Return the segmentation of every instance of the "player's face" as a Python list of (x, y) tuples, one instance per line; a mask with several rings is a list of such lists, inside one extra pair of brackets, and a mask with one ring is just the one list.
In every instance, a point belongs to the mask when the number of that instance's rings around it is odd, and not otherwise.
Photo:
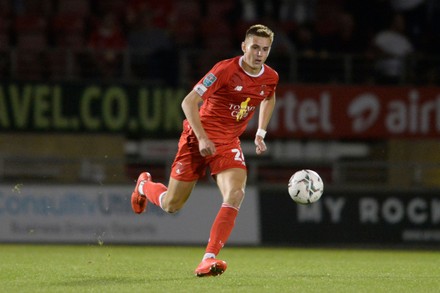
[(271, 46), (271, 42), (270, 38), (261, 37), (257, 36), (251, 36), (246, 38), (242, 45), (242, 49), (244, 53), (244, 58), (243, 60), (245, 64), (245, 70), (250, 71), (250, 73), (258, 73), (265, 62), (269, 54)]

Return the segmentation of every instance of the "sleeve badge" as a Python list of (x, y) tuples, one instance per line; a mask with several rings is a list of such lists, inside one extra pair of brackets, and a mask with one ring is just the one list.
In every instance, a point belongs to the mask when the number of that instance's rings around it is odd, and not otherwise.
[(217, 78), (213, 73), (209, 73), (204, 79), (203, 82), (203, 84), (205, 87), (209, 87), (215, 82)]

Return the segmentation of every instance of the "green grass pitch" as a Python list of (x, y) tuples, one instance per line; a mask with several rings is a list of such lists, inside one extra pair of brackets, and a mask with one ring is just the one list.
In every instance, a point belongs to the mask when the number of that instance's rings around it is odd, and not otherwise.
[(440, 292), (440, 251), (392, 250), (333, 249), (225, 247), (220, 255), (228, 264), (228, 268), (222, 276), (207, 278), (198, 278), (193, 275), (193, 271), (199, 262), (203, 253), (203, 247), (181, 246), (143, 246), (81, 245), (74, 246), (62, 245), (20, 245), (2, 244), (0, 248), (0, 292), (192, 292), (337, 292)]

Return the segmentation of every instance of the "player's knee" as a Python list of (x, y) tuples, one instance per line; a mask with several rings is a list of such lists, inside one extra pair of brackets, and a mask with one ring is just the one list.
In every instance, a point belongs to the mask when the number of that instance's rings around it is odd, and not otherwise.
[(227, 202), (233, 206), (236, 207), (240, 207), (245, 195), (245, 193), (244, 189), (240, 188), (239, 189), (235, 189), (230, 191), (227, 198), (226, 197), (226, 202)]

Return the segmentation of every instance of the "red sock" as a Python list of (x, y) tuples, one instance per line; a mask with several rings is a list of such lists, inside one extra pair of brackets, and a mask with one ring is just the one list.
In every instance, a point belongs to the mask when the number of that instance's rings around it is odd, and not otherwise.
[(160, 195), (165, 192), (167, 191), (167, 187), (161, 183), (157, 183), (150, 181), (146, 181), (143, 186), (142, 188), (143, 192), (146, 196), (150, 202), (151, 202), (157, 206), (161, 207), (160, 200)]
[(230, 205), (224, 203), (220, 209), (217, 215), (211, 228), (210, 236), (208, 244), (206, 248), (206, 253), (213, 253), (217, 255), (225, 244), (229, 237), (229, 236), (233, 229), (238, 212), (238, 209)]

